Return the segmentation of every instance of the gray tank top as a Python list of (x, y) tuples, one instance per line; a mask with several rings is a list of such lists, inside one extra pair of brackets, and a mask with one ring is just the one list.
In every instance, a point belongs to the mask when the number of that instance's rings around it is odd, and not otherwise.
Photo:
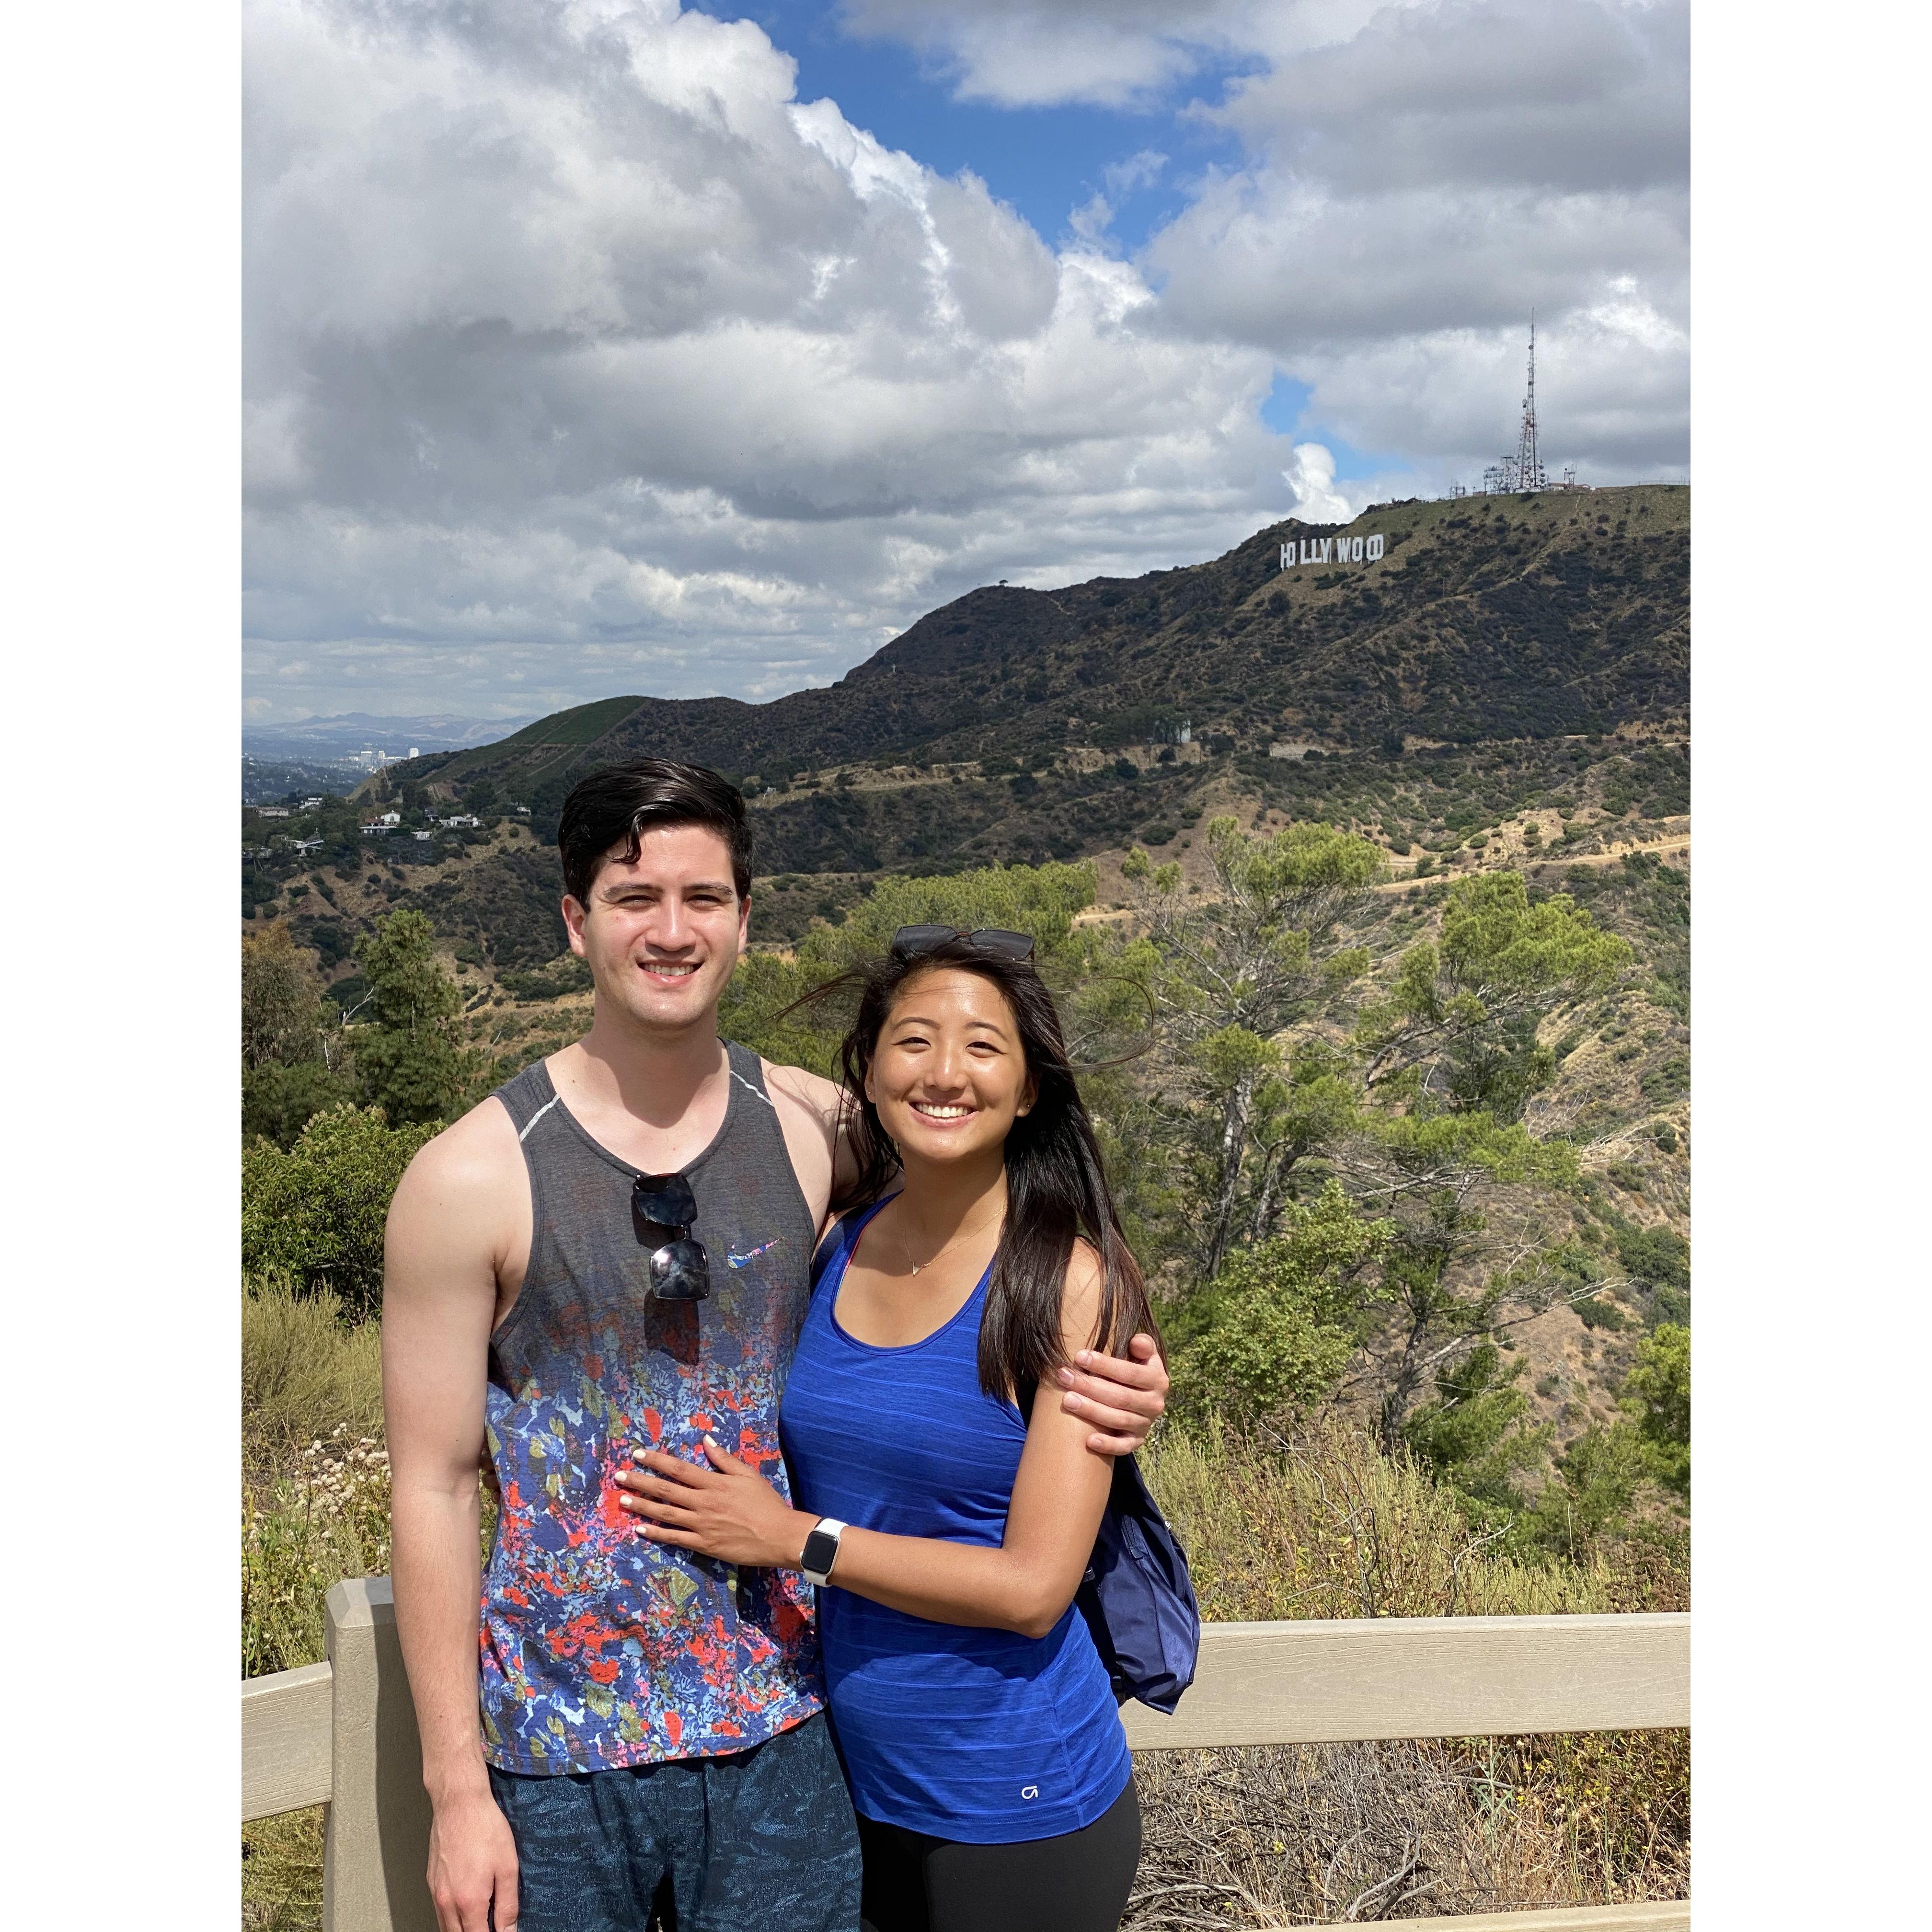
[(819, 1709), (822, 1694), (810, 1587), (796, 1571), (736, 1569), (641, 1536), (614, 1480), (635, 1447), (656, 1447), (702, 1463), (704, 1434), (758, 1467), (789, 1497), (777, 1430), (779, 1401), (806, 1309), (814, 1229), (754, 1053), (729, 1044), (730, 1100), (718, 1136), (685, 1169), (698, 1206), (693, 1235), (708, 1252), (711, 1294), (701, 1303), (661, 1303), (648, 1293), (646, 1250), (631, 1214), (635, 1169), (591, 1138), (558, 1095), (542, 1061), (497, 1090), (520, 1135), (531, 1189), (532, 1233), (529, 1264), (518, 1300), (490, 1342), (485, 1432), (500, 1506), (483, 1590), (481, 1676), (485, 1756), (501, 1770), (568, 1773), (746, 1750)]

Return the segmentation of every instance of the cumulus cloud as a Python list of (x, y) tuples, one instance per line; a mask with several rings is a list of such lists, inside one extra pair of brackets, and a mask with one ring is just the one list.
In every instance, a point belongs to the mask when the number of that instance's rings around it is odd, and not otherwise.
[[(848, 0), (850, 30), (916, 46), (976, 100), (1147, 105), (1204, 76), (1194, 114), (1229, 137), (1236, 160), (1178, 178), (1181, 212), (1130, 260), (1110, 234), (1113, 202), (1155, 182), (1176, 186), (1175, 144), (1136, 127), (1057, 250), (969, 172), (948, 179), (850, 123), (833, 100), (800, 100), (794, 63), (759, 28), (643, 0), (247, 0), (245, 442), (248, 700), (284, 716), (312, 710), (530, 711), (619, 690), (766, 696), (834, 677), (928, 608), (997, 578), (1045, 584), (1207, 556), (1292, 508), (1332, 521), (1355, 493), (1404, 494), (1479, 468), (1510, 443), (1526, 311), (1535, 307), (1547, 446), (1594, 480), (1682, 472), (1686, 378), (1682, 0)], [(1257, 412), (1278, 370), (1309, 386), (1311, 405), (1289, 460)], [(1336, 440), (1385, 454), (1382, 476), (1335, 482)]]
[(1335, 461), (1331, 452), (1322, 445), (1310, 442), (1292, 446), (1290, 465), (1282, 472), (1292, 496), (1294, 514), (1310, 523), (1350, 521), (1365, 505), (1366, 500), (1354, 501), (1334, 487)]
[(848, 123), (832, 101), (797, 102), (793, 64), (758, 28), (659, 5), (475, 5), (461, 10), (338, 0), (257, 0), (248, 14), (248, 667), (251, 686), (330, 707), (340, 682), (386, 684), (370, 703), (495, 702), (518, 710), (614, 688), (766, 694), (834, 676), (934, 602), (993, 578), (1061, 581), (1070, 571), (1143, 568), (1214, 551), (1279, 508), (1256, 408), (1272, 373), (1264, 352), (1192, 343), (1149, 328), (1153, 297), (1132, 267), (1079, 248), (1058, 256), (970, 174), (946, 180)]
[(1139, 105), (1156, 98), (1210, 59), (1270, 36), (1270, 15), (1295, 10), (1296, 0), (966, 0), (966, 4), (932, 4), (931, 0), (846, 0), (840, 11), (848, 30), (860, 38), (895, 41), (915, 48), (947, 70), (960, 98), (1016, 107), (1075, 103), (1109, 106)]
[[(1101, 0), (848, 0), (854, 19), (950, 59), (962, 91), (1008, 103), (1099, 99), (1110, 74), (1140, 74), (1143, 96), (1214, 60), (1246, 63), (1219, 94), (1184, 112), (1238, 140), (1240, 160), (1198, 174), (1181, 213), (1151, 238), (1137, 262), (1160, 294), (1154, 326), (1203, 343), (1253, 344), (1312, 389), (1310, 416), (1356, 446), (1400, 450), (1431, 485), (1496, 458), (1512, 440), (1529, 314), (1537, 315), (1546, 416), (1586, 476), (1682, 477), (1688, 462), (1688, 4), (1682, 0), (1279, 0), (1263, 7), (1217, 0), (1158, 6)], [(1100, 240), (1112, 211), (1097, 195), (1075, 226)], [(1081, 79), (1081, 50), (1108, 38), (1112, 63)]]

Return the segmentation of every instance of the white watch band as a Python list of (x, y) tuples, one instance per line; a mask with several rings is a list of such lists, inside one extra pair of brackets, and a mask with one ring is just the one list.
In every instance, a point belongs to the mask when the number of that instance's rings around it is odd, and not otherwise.
[(808, 1556), (814, 1541), (821, 1538), (830, 1539), (831, 1551), (820, 1568), (814, 1568), (808, 1562), (802, 1562), (801, 1568), (806, 1578), (816, 1586), (826, 1587), (836, 1560), (841, 1534), (848, 1526), (842, 1521), (827, 1516), (820, 1519), (807, 1537), (806, 1551)]

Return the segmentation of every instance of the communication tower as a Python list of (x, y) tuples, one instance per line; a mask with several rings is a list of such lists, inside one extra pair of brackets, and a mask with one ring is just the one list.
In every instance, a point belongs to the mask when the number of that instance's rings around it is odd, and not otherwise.
[[(1486, 495), (1586, 489), (1576, 482), (1575, 466), (1565, 467), (1561, 484), (1551, 484), (1540, 459), (1534, 387), (1534, 326), (1532, 311), (1530, 324), (1526, 385), (1516, 453), (1484, 468), (1480, 492)], [(1455, 483), (1450, 488), (1452, 500), (1469, 494), (1463, 484)]]
[(1542, 491), (1548, 487), (1538, 452), (1534, 396), (1534, 330), (1532, 310), (1529, 336), (1527, 385), (1520, 430), (1518, 452), (1514, 464), (1515, 478), (1510, 487), (1521, 491)]

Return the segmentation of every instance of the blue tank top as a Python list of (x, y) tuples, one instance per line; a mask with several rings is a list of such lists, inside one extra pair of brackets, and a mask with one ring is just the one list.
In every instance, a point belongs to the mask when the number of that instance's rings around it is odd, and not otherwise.
[[(818, 1593), (824, 1681), (856, 1808), (865, 1816), (949, 1840), (985, 1844), (1034, 1840), (1079, 1829), (1100, 1818), (1127, 1786), (1132, 1764), (1108, 1679), (1082, 1616), (1072, 1606), (1044, 1638), (926, 1621), (839, 1589), (836, 1583)], [(799, 1506), (873, 1531), (997, 1547), (1001, 1544), (1027, 1427), (1015, 1404), (987, 1396), (979, 1384), (977, 1352), (986, 1276), (953, 1319), (921, 1342), (900, 1348), (868, 1346), (840, 1328), (833, 1310), (852, 1248), (880, 1204), (842, 1222), (806, 1318), (782, 1399), (779, 1429)]]

